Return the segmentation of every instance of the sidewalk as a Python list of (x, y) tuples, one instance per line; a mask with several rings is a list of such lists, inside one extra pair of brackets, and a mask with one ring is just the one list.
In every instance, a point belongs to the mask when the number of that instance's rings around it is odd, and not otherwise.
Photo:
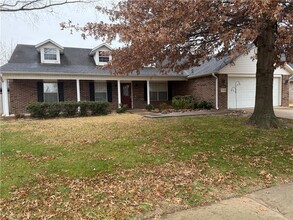
[(268, 189), (261, 190), (239, 198), (234, 198), (222, 201), (218, 203), (208, 206), (196, 208), (162, 216), (161, 220), (252, 220), (256, 219), (263, 220), (293, 220), (293, 184), (287, 184), (273, 187)]

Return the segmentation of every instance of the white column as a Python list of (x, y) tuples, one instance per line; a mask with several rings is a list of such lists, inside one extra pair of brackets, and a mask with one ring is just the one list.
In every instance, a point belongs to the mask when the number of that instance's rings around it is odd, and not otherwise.
[(121, 91), (120, 80), (117, 80), (117, 84), (118, 94), (118, 108), (122, 107), (121, 106)]
[(8, 83), (7, 79), (4, 79), (3, 83), (2, 81), (2, 100), (3, 112), (4, 116), (9, 116), (9, 105), (8, 90)]
[(150, 103), (150, 83), (148, 79), (147, 81), (147, 105), (151, 104)]
[(77, 97), (77, 102), (80, 102), (80, 80), (78, 79), (77, 78), (76, 83)]

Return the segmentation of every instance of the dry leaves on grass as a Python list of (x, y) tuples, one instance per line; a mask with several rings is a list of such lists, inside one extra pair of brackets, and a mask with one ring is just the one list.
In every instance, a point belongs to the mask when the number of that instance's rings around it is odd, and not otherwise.
[[(71, 219), (79, 214), (82, 219), (94, 219), (108, 217), (112, 219), (123, 219), (127, 217), (137, 215), (158, 208), (165, 202), (183, 207), (188, 207), (189, 205), (187, 201), (189, 196), (195, 193), (203, 197), (202, 202), (207, 201), (205, 198), (216, 200), (224, 193), (220, 190), (212, 192), (207, 190), (207, 186), (218, 186), (224, 190), (231, 191), (233, 187), (231, 186), (225, 189), (224, 185), (232, 180), (238, 178), (232, 173), (216, 173), (209, 175), (204, 173), (196, 168), (194, 161), (189, 161), (184, 163), (180, 162), (169, 163), (158, 167), (139, 167), (131, 169), (118, 171), (114, 174), (99, 174), (93, 178), (83, 178), (75, 179), (58, 175), (46, 176), (39, 174), (35, 175), (36, 181), (27, 187), (17, 188), (13, 191), (13, 197), (9, 199), (2, 199), (0, 210), (3, 218), (21, 218), (26, 219), (27, 217), (44, 218), (48, 218), (52, 217), (57, 218)], [(202, 183), (196, 185), (195, 182)]]

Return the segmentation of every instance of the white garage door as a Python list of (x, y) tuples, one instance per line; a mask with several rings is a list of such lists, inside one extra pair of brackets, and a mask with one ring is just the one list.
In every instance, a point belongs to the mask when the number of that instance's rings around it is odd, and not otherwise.
[[(229, 77), (228, 80), (228, 108), (236, 108), (236, 103), (238, 108), (254, 107), (255, 101), (256, 79), (253, 77)], [(280, 94), (280, 78), (274, 78), (273, 89), (273, 106), (277, 106), (281, 105)], [(237, 95), (235, 92), (235, 86), (237, 90)]]

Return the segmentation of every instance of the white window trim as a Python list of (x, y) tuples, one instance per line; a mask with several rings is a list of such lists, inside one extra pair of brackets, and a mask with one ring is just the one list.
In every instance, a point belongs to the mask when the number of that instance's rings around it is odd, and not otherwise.
[[(95, 87), (94, 95), (95, 93), (95, 102), (96, 100), (96, 93), (100, 93), (98, 92), (102, 93), (106, 93), (106, 97), (105, 100), (103, 100), (103, 101), (107, 102), (108, 100), (108, 95), (107, 86), (107, 82), (105, 81), (95, 81), (94, 84), (95, 84), (94, 89)], [(106, 87), (105, 91), (99, 90), (97, 89), (100, 88), (96, 85), (99, 83), (104, 83), (105, 85), (105, 89)], [(102, 101), (102, 100), (98, 100), (98, 101)]]
[[(60, 50), (58, 48), (54, 47), (43, 47), (43, 49), (42, 47), (40, 51), (41, 57), (41, 63), (52, 64), (60, 64)], [(44, 53), (44, 49), (46, 48), (51, 48), (56, 49), (57, 60), (49, 60), (45, 59)]]
[[(100, 62), (99, 57), (100, 59), (99, 52), (111, 52), (108, 50), (99, 50), (95, 53), (97, 53), (97, 65), (104, 65), (108, 63), (109, 62)], [(109, 59), (110, 62), (112, 60), (112, 56), (110, 54)]]
[(55, 102), (58, 103), (59, 101), (59, 95), (58, 82), (52, 82), (46, 81), (44, 82), (43, 83), (43, 100), (46, 104), (47, 102), (45, 100), (45, 94), (51, 93), (52, 94), (56, 94), (56, 93), (46, 92), (45, 92), (44, 88), (44, 84), (47, 83), (53, 83), (57, 84), (57, 101)]
[[(150, 83), (150, 89), (149, 91), (150, 101), (162, 101), (160, 102), (168, 101), (168, 92), (169, 94), (168, 89), (168, 83), (166, 82), (166, 90), (152, 90), (152, 84), (162, 84), (162, 82), (152, 82), (154, 83)], [(167, 98), (164, 100), (159, 100), (159, 92), (166, 92), (167, 94)], [(156, 100), (152, 100), (151, 97), (151, 92), (156, 92), (157, 96), (156, 94), (157, 97)], [(165, 85), (165, 82), (163, 82), (164, 83)]]

